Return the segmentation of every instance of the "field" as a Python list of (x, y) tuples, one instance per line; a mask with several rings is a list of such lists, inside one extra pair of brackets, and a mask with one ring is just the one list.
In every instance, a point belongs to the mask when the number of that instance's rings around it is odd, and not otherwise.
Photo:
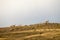
[(45, 23), (43, 24), (37, 24), (31, 25), (19, 26), (15, 26), (15, 25), (8, 27), (4, 28), (0, 28), (0, 40), (60, 40), (60, 24), (58, 23), (46, 23), (48, 24)]

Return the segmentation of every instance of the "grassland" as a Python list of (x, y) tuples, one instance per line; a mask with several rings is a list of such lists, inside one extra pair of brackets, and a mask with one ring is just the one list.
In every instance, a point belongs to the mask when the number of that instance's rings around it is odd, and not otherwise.
[(38, 24), (40, 23), (36, 24), (28, 25), (20, 26), (16, 26), (14, 25), (9, 27), (1, 28), (0, 29), (0, 40), (60, 40), (60, 23), (46, 23)]

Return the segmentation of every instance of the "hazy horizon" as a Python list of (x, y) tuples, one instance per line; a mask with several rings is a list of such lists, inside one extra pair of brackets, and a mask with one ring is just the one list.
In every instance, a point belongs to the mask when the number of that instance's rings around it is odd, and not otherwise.
[(45, 20), (49, 20), (51, 22), (55, 22), (60, 23), (60, 0), (0, 0), (0, 27), (3, 27), (13, 25), (18, 25), (31, 24), (35, 23), (44, 22)]

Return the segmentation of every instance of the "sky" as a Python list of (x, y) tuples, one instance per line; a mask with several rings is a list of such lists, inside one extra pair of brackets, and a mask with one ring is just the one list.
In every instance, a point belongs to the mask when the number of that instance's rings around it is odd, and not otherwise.
[(56, 22), (60, 23), (60, 0), (0, 0), (0, 27), (4, 27), (12, 25), (20, 25), (29, 24), (33, 24), (43, 22), (46, 20), (49, 20), (51, 22)]

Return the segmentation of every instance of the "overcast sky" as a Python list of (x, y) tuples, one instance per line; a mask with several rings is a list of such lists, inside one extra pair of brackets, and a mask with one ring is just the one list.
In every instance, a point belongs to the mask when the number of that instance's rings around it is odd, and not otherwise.
[(23, 24), (29, 24), (42, 22), (46, 20), (49, 20), (51, 22), (59, 22), (60, 24), (60, 0), (0, 0), (0, 27), (13, 25), (14, 24), (18, 25)]

